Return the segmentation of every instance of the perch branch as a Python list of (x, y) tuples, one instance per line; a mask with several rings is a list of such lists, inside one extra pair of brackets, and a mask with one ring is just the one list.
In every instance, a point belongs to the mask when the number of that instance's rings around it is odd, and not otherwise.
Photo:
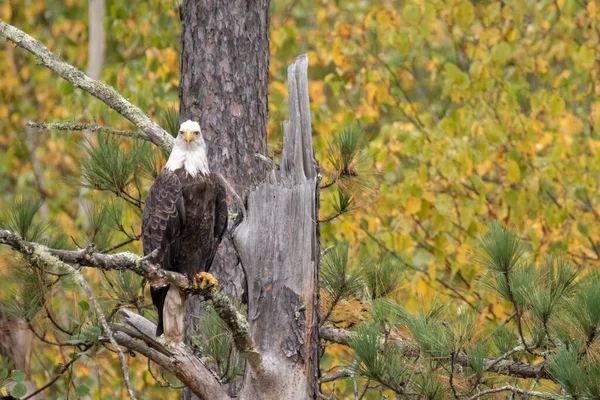
[(39, 63), (48, 68), (77, 88), (84, 90), (101, 101), (127, 119), (140, 129), (139, 138), (148, 140), (160, 147), (167, 149), (172, 147), (173, 139), (167, 132), (155, 123), (142, 111), (128, 101), (114, 89), (102, 82), (92, 79), (82, 71), (65, 62), (57, 55), (53, 53), (42, 43), (15, 27), (0, 20), (0, 35), (34, 55)]
[(57, 262), (69, 264), (77, 264), (84, 267), (90, 267), (105, 270), (129, 270), (148, 279), (153, 287), (163, 287), (169, 285), (175, 285), (183, 292), (199, 295), (205, 301), (212, 305), (215, 310), (232, 333), (236, 348), (248, 361), (251, 367), (260, 373), (263, 369), (262, 358), (253, 341), (246, 318), (238, 312), (236, 308), (227, 296), (219, 292), (213, 292), (211, 288), (194, 288), (191, 281), (183, 274), (164, 270), (142, 258), (130, 252), (125, 252), (113, 254), (105, 254), (93, 252), (88, 249), (72, 250), (61, 250), (51, 249), (39, 244), (23, 240), (16, 234), (8, 230), (0, 230), (0, 244), (5, 244), (18, 251), (25, 256), (41, 253), (51, 256), (55, 262), (49, 264), (53, 267)]

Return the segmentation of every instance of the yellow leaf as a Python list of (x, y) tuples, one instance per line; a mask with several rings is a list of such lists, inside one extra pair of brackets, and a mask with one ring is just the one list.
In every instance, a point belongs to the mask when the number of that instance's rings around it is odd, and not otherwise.
[(595, 1), (589, 1), (587, 5), (587, 12), (589, 16), (591, 19), (595, 19), (597, 16), (597, 5)]
[(388, 29), (392, 27), (392, 16), (390, 11), (388, 10), (382, 10), (377, 13), (376, 18), (378, 24), (381, 30), (382, 29)]
[(377, 85), (374, 84), (369, 82), (365, 88), (367, 92), (367, 102), (370, 104), (375, 104), (375, 96), (377, 93)]
[(284, 83), (280, 81), (274, 80), (271, 84), (272, 87), (285, 97), (287, 94), (287, 87)]
[(320, 8), (317, 13), (317, 22), (323, 22), (327, 16), (328, 12), (326, 8)]
[(520, 172), (519, 165), (513, 160), (508, 160), (505, 165), (507, 172), (507, 177), (510, 182), (515, 183), (519, 181), (520, 179)]
[(317, 106), (324, 104), (326, 99), (324, 93), (324, 82), (320, 81), (309, 81), (309, 92), (311, 103)]
[(375, 11), (370, 11), (366, 16), (363, 21), (363, 26), (365, 30), (369, 28), (372, 22)]
[(3, 20), (7, 21), (11, 20), (12, 16), (12, 9), (10, 3), (11, 2), (6, 2), (6, 3), (2, 5), (2, 9), (0, 11), (0, 15)]
[(351, 31), (351, 27), (349, 24), (345, 23), (340, 23), (337, 28), (337, 32), (339, 36), (345, 39), (347, 39), (350, 37)]
[(339, 40), (335, 40), (332, 47), (331, 53), (333, 61), (335, 65), (341, 67), (344, 63), (344, 56), (342, 52), (343, 47)]
[(421, 210), (421, 199), (413, 196), (411, 196), (408, 200), (405, 207), (405, 211), (410, 215), (413, 215), (417, 213)]

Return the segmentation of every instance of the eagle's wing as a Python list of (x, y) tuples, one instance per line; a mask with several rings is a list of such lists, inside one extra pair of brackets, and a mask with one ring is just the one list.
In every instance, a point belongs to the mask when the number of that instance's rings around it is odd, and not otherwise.
[[(185, 213), (182, 192), (179, 178), (172, 172), (164, 170), (157, 178), (151, 188), (145, 204), (142, 223), (142, 235), (144, 255), (147, 255), (157, 249), (157, 255), (149, 258), (150, 262), (157, 264), (166, 270), (177, 271), (178, 267), (176, 261), (179, 252), (180, 236), (185, 220)], [(163, 311), (165, 304), (165, 299), (169, 290), (168, 286), (163, 288), (151, 288), (152, 301), (158, 307), (158, 316), (157, 337), (163, 333)]]
[(175, 271), (175, 259), (179, 245), (180, 234), (185, 220), (185, 213), (179, 178), (172, 171), (164, 170), (156, 179), (150, 190), (144, 209), (144, 214), (142, 218), (142, 239), (144, 246), (144, 255), (149, 255), (152, 251), (157, 250), (157, 257), (150, 257), (149, 261), (157, 264), (169, 271)]
[(227, 194), (225, 183), (222, 177), (216, 174), (215, 173), (212, 177), (215, 190), (215, 215), (214, 238), (214, 243), (210, 257), (206, 265), (207, 271), (209, 270), (211, 266), (223, 236), (227, 229), (228, 219), (228, 210), (226, 198)]

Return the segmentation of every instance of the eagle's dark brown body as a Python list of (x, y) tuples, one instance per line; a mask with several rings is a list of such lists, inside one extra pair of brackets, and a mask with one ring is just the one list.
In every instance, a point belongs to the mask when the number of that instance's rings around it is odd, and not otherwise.
[[(191, 279), (198, 273), (209, 270), (227, 225), (226, 189), (218, 176), (212, 173), (205, 175), (200, 173), (193, 177), (183, 167), (174, 171), (164, 169), (154, 183), (147, 198), (143, 215), (143, 230), (142, 234), (144, 254), (149, 254), (156, 249), (158, 254), (148, 260), (165, 269), (185, 274)], [(159, 322), (157, 329), (157, 336), (162, 335), (164, 318), (163, 311), (169, 287), (151, 289), (153, 303), (158, 307)]]

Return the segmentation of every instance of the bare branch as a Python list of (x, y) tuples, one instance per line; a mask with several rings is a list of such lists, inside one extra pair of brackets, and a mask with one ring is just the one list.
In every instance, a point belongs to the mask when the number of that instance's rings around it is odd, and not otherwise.
[(23, 240), (16, 234), (8, 230), (0, 230), (0, 244), (6, 244), (27, 257), (31, 257), (39, 252), (52, 257), (54, 261), (49, 264), (58, 267), (57, 263), (78, 264), (84, 267), (91, 267), (106, 270), (132, 271), (148, 279), (153, 287), (163, 287), (169, 285), (174, 285), (184, 292), (198, 295), (212, 306), (232, 333), (236, 349), (248, 360), (251, 367), (259, 373), (263, 370), (262, 358), (256, 347), (252, 338), (247, 320), (236, 308), (227, 296), (219, 292), (213, 292), (213, 288), (194, 288), (191, 281), (183, 274), (164, 270), (142, 258), (130, 252), (111, 254), (105, 254), (93, 252), (88, 249), (72, 250), (55, 250), (39, 244)]
[(324, 325), (320, 327), (320, 337), (330, 342), (339, 344), (348, 345), (349, 343), (349, 335), (344, 329), (332, 327), (333, 326)]
[(39, 63), (48, 68), (73, 85), (91, 94), (130, 121), (141, 130), (138, 137), (150, 141), (160, 147), (168, 149), (172, 147), (173, 139), (167, 132), (155, 123), (142, 111), (128, 101), (114, 89), (106, 84), (91, 78), (82, 71), (65, 62), (57, 55), (53, 53), (43, 44), (17, 28), (0, 20), (0, 36), (4, 37), (34, 55)]
[(522, 389), (510, 386), (509, 385), (500, 387), (481, 391), (476, 394), (467, 400), (475, 400), (481, 397), (486, 395), (505, 391), (509, 391), (513, 393), (525, 395), (545, 399), (550, 399), (554, 400), (563, 399), (564, 397), (560, 395), (551, 393), (540, 392), (531, 390)]
[(134, 138), (139, 138), (145, 133), (137, 131), (120, 130), (95, 124), (87, 123), (70, 122), (54, 123), (50, 123), (27, 121), (26, 125), (29, 127), (45, 131), (61, 130), (62, 131), (87, 131), (97, 133), (102, 133)]
[(348, 371), (344, 369), (342, 369), (335, 372), (325, 375), (321, 378), (320, 377), (319, 383), (325, 383), (341, 379), (345, 379), (349, 377), (350, 377), (350, 375)]

